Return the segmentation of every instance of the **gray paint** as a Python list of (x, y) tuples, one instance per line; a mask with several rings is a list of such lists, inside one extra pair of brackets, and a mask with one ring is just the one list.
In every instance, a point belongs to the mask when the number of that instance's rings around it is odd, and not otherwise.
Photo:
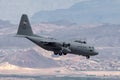
[(33, 34), (29, 21), (27, 17), (27, 15), (23, 14), (21, 18), (21, 20), (20, 25), (18, 30), (17, 35), (24, 37), (30, 40), (31, 41), (44, 49), (51, 51), (53, 51), (55, 55), (65, 55), (69, 53), (78, 55), (87, 56), (85, 57), (90, 58), (90, 56), (93, 56), (98, 54), (94, 48), (95, 47), (92, 47), (88, 45), (87, 44), (87, 43), (81, 41), (77, 41), (77, 43), (75, 39), (75, 41), (62, 41), (51, 38), (46, 38), (39, 36)]

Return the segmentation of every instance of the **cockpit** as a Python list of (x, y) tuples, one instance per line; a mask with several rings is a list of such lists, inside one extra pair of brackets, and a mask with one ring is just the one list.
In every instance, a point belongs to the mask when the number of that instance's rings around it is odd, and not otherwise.
[(93, 46), (89, 46), (90, 51), (93, 52), (94, 51), (94, 47)]

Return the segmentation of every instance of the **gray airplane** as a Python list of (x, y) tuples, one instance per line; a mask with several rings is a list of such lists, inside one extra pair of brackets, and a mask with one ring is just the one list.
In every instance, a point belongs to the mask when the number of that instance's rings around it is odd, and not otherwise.
[(89, 46), (87, 45), (86, 41), (79, 40), (69, 41), (62, 41), (52, 38), (47, 38), (33, 34), (33, 32), (27, 16), (26, 14), (23, 14), (21, 18), (21, 19), (18, 30), (17, 35), (17, 36), (26, 38), (36, 44), (44, 49), (49, 51), (53, 51), (54, 53), (54, 55), (60, 55), (60, 56), (69, 54), (73, 54), (85, 56), (88, 60), (90, 57), (91, 56), (98, 55), (98, 52), (93, 48), (95, 47)]

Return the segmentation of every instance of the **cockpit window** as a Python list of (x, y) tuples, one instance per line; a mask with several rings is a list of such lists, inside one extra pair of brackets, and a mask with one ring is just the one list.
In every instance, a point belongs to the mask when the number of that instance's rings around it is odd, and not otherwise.
[(92, 46), (88, 47), (93, 50), (94, 50), (94, 47), (90, 47)]

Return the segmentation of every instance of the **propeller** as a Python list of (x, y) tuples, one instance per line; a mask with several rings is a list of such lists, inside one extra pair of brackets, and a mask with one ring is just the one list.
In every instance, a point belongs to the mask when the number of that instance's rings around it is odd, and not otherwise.
[(71, 52), (70, 47), (70, 43), (66, 43), (64, 42), (61, 44), (55, 44), (60, 46), (58, 47), (62, 48), (58, 51), (55, 51), (54, 53), (55, 55), (59, 54), (61, 57), (62, 54), (66, 55), (66, 54)]
[(70, 43), (67, 43), (63, 42), (62, 48), (62, 52), (65, 53), (70, 53), (71, 52), (70, 47)]

